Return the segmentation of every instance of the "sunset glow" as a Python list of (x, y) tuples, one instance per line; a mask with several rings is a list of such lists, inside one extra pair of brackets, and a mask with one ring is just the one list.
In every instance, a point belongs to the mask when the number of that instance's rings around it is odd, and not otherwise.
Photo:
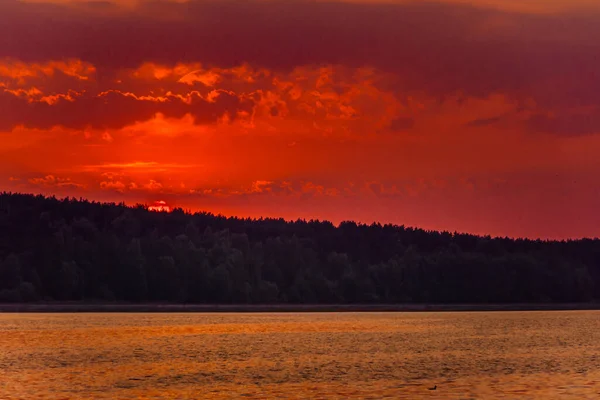
[(169, 212), (171, 211), (171, 207), (164, 201), (158, 201), (153, 204), (149, 206), (148, 205), (148, 210), (158, 212)]
[(600, 2), (584, 0), (470, 1), (466, 0), (408, 1), (167, 0), (92, 1), (88, 0), (3, 0), (0, 7), (0, 190), (83, 197), (93, 200), (148, 204), (152, 211), (171, 211), (171, 207), (241, 216), (319, 219), (390, 223), (483, 234), (551, 238), (599, 237), (600, 211)]

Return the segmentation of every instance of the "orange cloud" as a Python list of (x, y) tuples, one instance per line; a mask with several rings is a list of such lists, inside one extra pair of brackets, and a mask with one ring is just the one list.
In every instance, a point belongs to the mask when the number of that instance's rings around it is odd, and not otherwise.
[(102, 140), (106, 141), (106, 142), (110, 143), (114, 141), (113, 137), (108, 132), (104, 132), (102, 135)]
[(53, 175), (47, 175), (43, 177), (29, 179), (29, 183), (39, 186), (48, 187), (78, 188), (85, 188), (84, 184), (74, 182), (69, 178), (65, 178), (57, 177)]
[(3, 89), (5, 93), (9, 93), (17, 97), (25, 99), (29, 103), (38, 102), (42, 102), (51, 105), (55, 104), (62, 100), (71, 102), (75, 101), (75, 98), (82, 95), (82, 93), (73, 90), (69, 90), (66, 94), (62, 93), (58, 93), (49, 95), (44, 95), (44, 93), (36, 87), (33, 87), (29, 89)]
[(302, 185), (302, 191), (303, 193), (321, 195), (325, 192), (325, 188), (321, 185), (317, 185), (311, 182), (308, 182)]
[(176, 80), (192, 72), (201, 68), (201, 64), (194, 64), (188, 65), (182, 64), (178, 64), (171, 68), (166, 66), (159, 65), (152, 63), (144, 63), (132, 72), (132, 77), (139, 79), (151, 79), (162, 80), (166, 78), (174, 78)]
[(221, 79), (220, 75), (215, 72), (211, 71), (201, 72), (203, 71), (194, 71), (187, 74), (178, 80), (178, 82), (183, 83), (190, 85), (194, 85), (197, 81), (209, 87), (214, 87)]
[(100, 184), (100, 188), (104, 190), (114, 190), (121, 193), (125, 191), (126, 187), (126, 186), (123, 182), (117, 181), (102, 181)]
[(42, 63), (27, 63), (11, 58), (0, 59), (0, 77), (5, 77), (16, 81), (21, 84), (25, 83), (29, 78), (48, 77), (52, 77), (58, 72), (71, 77), (81, 80), (88, 80), (94, 76), (96, 72), (96, 68), (92, 64), (78, 60), (73, 59), (65, 61), (50, 61)]
[(148, 101), (152, 102), (163, 103), (169, 101), (168, 97), (155, 96), (138, 96), (132, 93), (128, 92), (124, 92), (117, 90), (108, 90), (98, 94), (97, 97), (101, 98), (110, 96), (112, 92), (113, 93), (125, 97), (133, 98), (133, 99), (141, 101)]
[(264, 69), (257, 69), (245, 63), (229, 68), (221, 68), (217, 67), (207, 68), (199, 63), (191, 63), (187, 64), (181, 63), (169, 66), (145, 62), (129, 74), (121, 72), (119, 80), (123, 81), (128, 79), (130, 75), (132, 78), (150, 81), (168, 81), (193, 86), (199, 83), (207, 87), (213, 87), (221, 82), (225, 82), (229, 85), (244, 84), (251, 84), (262, 78), (270, 76), (270, 72)]
[[(128, 173), (142, 172), (146, 173), (151, 172), (162, 172), (180, 169), (194, 168), (195, 165), (168, 163), (149, 162), (135, 161), (137, 162), (119, 163), (107, 163), (95, 165), (87, 165), (82, 168), (85, 171), (96, 172), (106, 170), (125, 171)], [(106, 176), (106, 171), (102, 175)]]
[(16, 89), (12, 90), (8, 89), (4, 89), (4, 92), (10, 93), (18, 97), (22, 97), (27, 98), (31, 101), (33, 100), (31, 99), (40, 96), (44, 95), (43, 94), (40, 90), (34, 87), (28, 90), (24, 89)]
[(157, 191), (163, 189), (163, 185), (161, 183), (154, 180), (150, 180), (149, 182), (143, 185), (143, 188), (150, 191)]
[(251, 191), (252, 193), (256, 193), (271, 192), (272, 188), (273, 181), (260, 180), (252, 182), (252, 186)]
[(8, 130), (20, 125), (46, 129), (58, 126), (77, 129), (92, 128), (119, 128), (149, 119), (158, 114), (178, 118), (187, 114), (191, 115), (197, 124), (213, 123), (222, 119), (225, 114), (234, 120), (240, 111), (251, 110), (253, 106), (253, 100), (248, 97), (238, 95), (229, 91), (217, 90), (207, 94), (206, 98), (196, 95), (188, 94), (186, 97), (170, 93), (163, 96), (139, 96), (132, 93), (115, 90), (104, 91), (96, 95), (88, 93), (74, 99), (74, 95), (47, 97), (42, 101), (33, 102), (14, 95), (3, 89), (0, 93), (0, 130)]
[(125, 127), (121, 130), (130, 134), (146, 134), (154, 136), (173, 137), (191, 132), (197, 132), (200, 130), (196, 127), (194, 117), (190, 114), (184, 115), (181, 119), (167, 118), (162, 113), (156, 113), (153, 118), (145, 121), (135, 123)]

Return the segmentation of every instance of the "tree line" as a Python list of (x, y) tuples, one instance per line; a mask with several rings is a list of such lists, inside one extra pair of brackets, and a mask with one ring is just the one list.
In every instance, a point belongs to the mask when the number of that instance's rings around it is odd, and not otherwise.
[(575, 302), (600, 301), (600, 239), (553, 241), (502, 238), (426, 230), (394, 225), (341, 223), (338, 227), (327, 221), (235, 218), (205, 213), (190, 213), (178, 208), (169, 213), (148, 211), (145, 206), (128, 207), (123, 204), (93, 202), (81, 199), (48, 197), (4, 192), (0, 196), (0, 302), (60, 301), (145, 302), (225, 304), (259, 304), (278, 303), (301, 304)]

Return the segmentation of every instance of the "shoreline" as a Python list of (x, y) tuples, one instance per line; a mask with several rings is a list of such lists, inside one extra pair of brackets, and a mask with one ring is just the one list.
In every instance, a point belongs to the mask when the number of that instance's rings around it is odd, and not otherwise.
[(550, 304), (546, 303), (514, 304), (405, 304), (339, 305), (296, 305), (284, 304), (262, 305), (214, 305), (192, 304), (151, 304), (69, 303), (20, 303), (10, 304), (0, 304), (0, 313), (117, 313), (121, 312), (132, 313), (177, 313), (184, 312), (207, 313), (269, 313), (286, 312), (290, 313), (299, 312), (454, 312), (483, 311), (487, 312), (496, 311), (583, 311), (600, 310), (600, 303), (564, 303)]

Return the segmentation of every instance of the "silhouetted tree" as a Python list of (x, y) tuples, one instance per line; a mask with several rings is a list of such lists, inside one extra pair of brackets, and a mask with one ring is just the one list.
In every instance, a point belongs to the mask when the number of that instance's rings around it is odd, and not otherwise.
[(227, 218), (206, 213), (189, 214), (178, 208), (171, 213), (149, 211), (143, 206), (127, 207), (123, 204), (107, 204), (73, 199), (2, 193), (0, 199), (0, 302), (50, 300), (74, 301), (89, 300), (140, 302), (249, 303), (390, 303), (413, 302), (468, 303), (506, 302), (584, 302), (600, 300), (600, 239), (553, 241), (483, 237), (459, 233), (433, 232), (403, 226), (344, 222), (337, 227), (326, 221)]

